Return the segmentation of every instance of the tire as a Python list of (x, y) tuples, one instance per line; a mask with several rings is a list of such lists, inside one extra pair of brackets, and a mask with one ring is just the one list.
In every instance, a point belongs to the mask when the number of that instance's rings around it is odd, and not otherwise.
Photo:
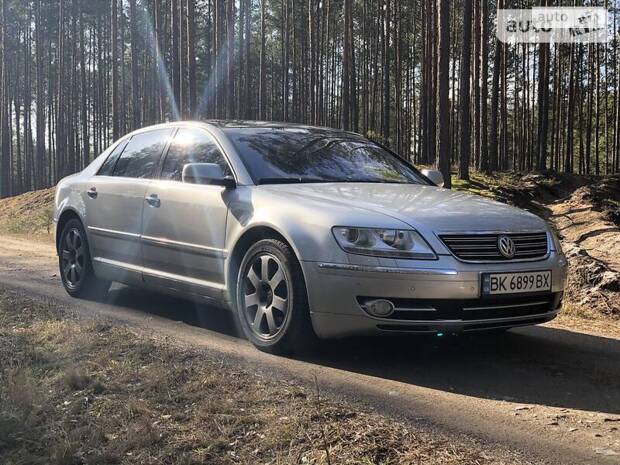
[(301, 268), (293, 251), (289, 245), (277, 239), (263, 239), (251, 246), (246, 253), (241, 262), (237, 279), (236, 302), (238, 320), (244, 334), (251, 343), (260, 350), (274, 354), (301, 353), (310, 348), (316, 339), (311, 323), (305, 283)]
[(58, 252), (59, 260), (59, 271), (63, 285), (68, 294), (73, 297), (99, 300), (105, 297), (110, 287), (110, 281), (102, 280), (96, 277), (92, 265), (87, 235), (81, 222), (77, 219), (71, 219), (66, 224), (61, 233)]

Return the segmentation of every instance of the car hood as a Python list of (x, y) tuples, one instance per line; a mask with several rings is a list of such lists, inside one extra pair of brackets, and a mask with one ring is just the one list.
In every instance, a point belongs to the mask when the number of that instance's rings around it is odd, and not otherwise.
[(479, 196), (432, 186), (392, 184), (348, 183), (318, 183), (316, 184), (295, 184), (260, 186), (273, 193), (285, 196), (288, 201), (294, 199), (303, 206), (304, 201), (320, 202), (326, 206), (330, 205), (355, 208), (393, 217), (414, 227), (437, 232), (458, 231), (525, 231), (547, 229), (544, 220), (523, 210)]

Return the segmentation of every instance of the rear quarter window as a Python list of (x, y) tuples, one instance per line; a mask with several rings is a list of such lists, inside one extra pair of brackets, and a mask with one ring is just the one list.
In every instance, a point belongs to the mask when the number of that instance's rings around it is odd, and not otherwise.
[(130, 140), (125, 140), (117, 145), (104, 162), (97, 173), (97, 175), (106, 176), (111, 176), (113, 172), (115, 164)]

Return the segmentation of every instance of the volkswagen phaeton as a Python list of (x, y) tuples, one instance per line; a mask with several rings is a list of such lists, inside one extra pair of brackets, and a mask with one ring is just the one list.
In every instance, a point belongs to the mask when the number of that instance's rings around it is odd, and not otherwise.
[(171, 123), (145, 128), (122, 137), (82, 171), (59, 182), (55, 199), (56, 242), (62, 283), (72, 297), (102, 296), (114, 281), (190, 298), (231, 309), (248, 340), (262, 350), (277, 353), (298, 350), (314, 338), (338, 338), (355, 335), (419, 333), (453, 333), (504, 329), (553, 320), (561, 306), (568, 266), (557, 237), (542, 218), (513, 207), (475, 195), (443, 188), (443, 178), (437, 170), (419, 170), (387, 148), (357, 134), (332, 129), (280, 123), (211, 121)]

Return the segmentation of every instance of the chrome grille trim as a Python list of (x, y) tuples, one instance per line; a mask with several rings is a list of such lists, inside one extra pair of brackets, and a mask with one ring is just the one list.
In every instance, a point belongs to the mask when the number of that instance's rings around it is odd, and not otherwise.
[[(474, 299), (421, 299), (378, 297), (390, 301), (394, 306), (394, 310), (389, 316), (381, 317), (367, 315), (371, 318), (385, 322), (396, 322), (414, 324), (431, 321), (441, 322), (450, 321), (459, 321), (465, 324), (471, 321), (477, 321), (494, 320), (506, 318), (527, 318), (552, 311), (558, 311), (557, 303), (561, 296), (557, 293), (552, 293), (548, 296), (534, 295), (529, 296), (485, 297)], [(362, 310), (366, 310), (366, 302), (378, 298), (373, 296), (357, 296), (356, 299)]]
[[(508, 232), (471, 232), (455, 233), (451, 232), (439, 233), (438, 237), (453, 255), (461, 261), (477, 263), (484, 262), (509, 262), (541, 260), (547, 258), (549, 251), (549, 237), (545, 231), (520, 233)], [(500, 253), (497, 242), (500, 235), (505, 235), (511, 238), (515, 245), (516, 252), (513, 258), (506, 258)]]

